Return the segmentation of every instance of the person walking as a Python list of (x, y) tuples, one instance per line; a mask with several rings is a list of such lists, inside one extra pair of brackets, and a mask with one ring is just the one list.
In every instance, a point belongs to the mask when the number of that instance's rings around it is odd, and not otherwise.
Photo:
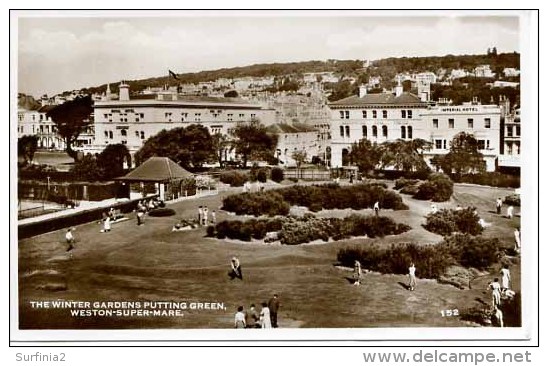
[(74, 228), (68, 228), (65, 237), (67, 245), (67, 249), (66, 250), (67, 252), (71, 252), (74, 247), (75, 238), (74, 237), (72, 233), (73, 229)]
[(380, 207), (378, 200), (376, 203), (375, 201), (374, 207), (375, 215), (377, 216), (379, 215)]
[(234, 256), (231, 260), (231, 271), (228, 275), (232, 278), (230, 279), (238, 278), (243, 281), (243, 276), (241, 266), (238, 258)]
[(354, 284), (355, 286), (359, 286), (361, 283), (361, 273), (362, 275), (361, 263), (357, 260), (355, 260), (354, 273)]
[(497, 325), (500, 327), (504, 327), (503, 316), (503, 314), (500, 308), (499, 307), (495, 307), (493, 314), (497, 322)]
[(261, 310), (259, 319), (262, 330), (263, 329), (273, 328), (272, 327), (270, 315), (270, 312), (266, 302), (264, 302), (260, 305), (262, 305), (262, 309)]
[(409, 286), (408, 286), (410, 291), (414, 291), (414, 290), (416, 286), (416, 274), (415, 276), (416, 268), (413, 262), (411, 264), (408, 270), (409, 270), (408, 277), (409, 275)]
[(501, 296), (501, 287), (498, 278), (495, 278), (489, 285), (488, 290), (489, 288), (492, 292), (492, 308), (494, 309), (498, 306), (500, 306)]
[(102, 232), (109, 232), (111, 229), (111, 219), (108, 215), (104, 220), (104, 226)]
[(270, 315), (271, 325), (274, 329), (278, 327), (277, 320), (277, 316), (280, 305), (281, 307), (277, 294), (274, 294), (272, 298), (270, 299), (268, 303), (268, 307)]
[(501, 290), (502, 294), (506, 294), (506, 290), (507, 291), (510, 289), (509, 284), (511, 280), (510, 270), (509, 269), (509, 265), (505, 264), (501, 270), (500, 272), (501, 274), (501, 283), (502, 281)]
[(514, 208), (513, 206), (509, 206), (507, 209), (507, 216), (510, 220), (511, 219), (513, 218), (513, 214)]
[(238, 329), (245, 329), (246, 327), (245, 315), (243, 311), (243, 306), (239, 306), (235, 315), (235, 321), (234, 319), (235, 328)]
[(251, 304), (249, 310), (245, 311), (245, 316), (246, 328), (259, 328), (260, 326), (259, 319), (260, 319), (258, 314), (255, 308), (255, 304)]
[(520, 229), (521, 228), (517, 227), (514, 232), (515, 246), (515, 248), (514, 248), (517, 253), (519, 253), (521, 249), (521, 242), (520, 233)]
[(137, 218), (137, 225), (139, 226), (143, 224), (144, 222), (144, 213), (143, 211), (138, 209), (136, 214)]
[(501, 214), (502, 206), (503, 202), (501, 198), (499, 197), (496, 201), (496, 211), (499, 216)]

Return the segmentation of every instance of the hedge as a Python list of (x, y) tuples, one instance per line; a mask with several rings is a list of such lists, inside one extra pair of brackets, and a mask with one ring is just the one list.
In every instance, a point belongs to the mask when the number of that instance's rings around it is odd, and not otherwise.
[(273, 167), (271, 173), (271, 179), (275, 182), (280, 183), (284, 178), (284, 172), (281, 168), (275, 167)]
[(343, 219), (333, 218), (317, 218), (309, 213), (302, 218), (288, 217), (282, 217), (270, 219), (253, 219), (245, 221), (223, 221), (216, 225), (215, 229), (208, 229), (208, 235), (222, 239), (227, 238), (248, 241), (252, 239), (265, 239), (267, 232), (278, 232), (278, 236), (282, 244), (292, 245), (305, 243), (320, 239), (326, 241), (330, 239), (338, 240), (355, 236), (381, 237), (387, 235), (397, 235), (409, 230), (409, 225), (399, 224), (387, 217), (352, 215)]
[(325, 185), (301, 186), (293, 186), (268, 192), (246, 193), (226, 197), (223, 201), (223, 209), (240, 214), (248, 214), (257, 216), (264, 215), (286, 215), (292, 205), (304, 206), (315, 212), (324, 209), (342, 209), (347, 208), (358, 209), (371, 208), (377, 200), (382, 208), (400, 210), (408, 209), (399, 194), (387, 189), (381, 184), (359, 184), (348, 186), (340, 186), (336, 184), (329, 184)]
[(220, 175), (220, 181), (223, 183), (228, 184), (233, 187), (237, 187), (245, 185), (244, 184), (248, 179), (248, 174), (236, 171), (229, 171), (227, 172), (222, 172)]
[(455, 175), (451, 177), (453, 181), (460, 183), (466, 183), (484, 185), (496, 187), (514, 188), (518, 188), (521, 186), (521, 182), (520, 175), (503, 174), (498, 172), (483, 172), (485, 173), (469, 174), (458, 176)]
[(521, 204), (520, 194), (512, 194), (505, 197), (504, 202), (507, 205), (515, 206), (519, 207)]
[(441, 202), (449, 200), (453, 192), (453, 181), (446, 175), (442, 173), (434, 173), (429, 176), (427, 181), (419, 185), (417, 193), (412, 197), (420, 200), (431, 200), (435, 202)]
[(479, 223), (479, 217), (476, 212), (476, 209), (472, 207), (468, 207), (460, 210), (450, 209), (443, 209), (436, 212), (428, 214), (426, 218), (427, 219), (425, 227), (428, 231), (445, 236), (450, 235), (455, 232), (467, 233), (473, 235), (478, 235), (482, 233), (483, 228)]

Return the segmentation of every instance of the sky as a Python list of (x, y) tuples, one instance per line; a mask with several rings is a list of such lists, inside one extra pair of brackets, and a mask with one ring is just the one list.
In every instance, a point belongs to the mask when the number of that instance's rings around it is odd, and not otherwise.
[(514, 14), (490, 16), (444, 14), (436, 13), (360, 13), (359, 12), (257, 13), (231, 12), (219, 13), (165, 12), (110, 13), (50, 13), (17, 14), (18, 91), (38, 97), (44, 94), (52, 95), (64, 91), (128, 80), (167, 75), (169, 69), (181, 73), (263, 63), (337, 59), (351, 59), (372, 60), (388, 57), (432, 56), (486, 53), (487, 48), (496, 46), (499, 53), (519, 51), (519, 17)]

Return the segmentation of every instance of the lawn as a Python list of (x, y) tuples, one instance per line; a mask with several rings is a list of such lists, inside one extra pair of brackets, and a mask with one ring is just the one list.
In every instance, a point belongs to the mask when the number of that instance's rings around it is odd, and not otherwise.
[[(382, 214), (411, 226), (412, 230), (400, 235), (374, 239), (358, 238), (323, 244), (288, 246), (272, 244), (244, 243), (206, 238), (204, 228), (172, 233), (171, 228), (180, 219), (197, 217), (197, 205), (207, 205), (211, 210), (220, 208), (223, 194), (172, 204), (177, 216), (161, 218), (147, 217), (145, 225), (137, 227), (134, 215), (130, 220), (115, 224), (110, 233), (100, 233), (101, 224), (93, 223), (78, 226), (75, 232), (77, 243), (71, 259), (65, 252), (64, 231), (58, 231), (19, 241), (19, 269), (20, 327), (26, 329), (190, 328), (230, 328), (233, 324), (233, 315), (238, 305), (258, 304), (269, 299), (273, 293), (279, 293), (282, 306), (278, 317), (280, 327), (307, 327), (317, 328), (340, 327), (448, 327), (471, 326), (455, 317), (442, 317), (440, 311), (448, 309), (464, 309), (490, 300), (490, 296), (484, 289), (499, 267), (472, 282), (472, 289), (463, 290), (431, 280), (419, 279), (416, 291), (410, 293), (404, 286), (407, 281), (405, 276), (368, 273), (361, 287), (352, 286), (347, 278), (352, 273), (336, 266), (336, 252), (343, 247), (364, 245), (373, 242), (383, 245), (401, 242), (412, 242), (428, 245), (441, 241), (441, 237), (425, 230), (422, 226), (430, 209), (430, 202), (415, 200), (403, 194), (404, 200), (411, 210), (401, 211), (382, 210)], [(88, 301), (132, 301), (221, 302), (227, 310), (187, 311), (184, 317), (114, 318), (88, 317), (70, 317), (68, 310), (32, 309), (29, 301), (58, 299)], [(439, 208), (472, 205), (477, 207), (481, 218), (492, 224), (483, 235), (498, 238), (507, 246), (513, 247), (513, 228), (519, 225), (519, 217), (509, 220), (493, 214), (495, 198), (509, 194), (510, 190), (476, 186), (456, 185), (454, 197), (450, 202), (438, 204)], [(227, 275), (230, 258), (237, 255), (242, 263), (244, 279), (231, 281)], [(511, 267), (514, 288), (519, 289), (519, 262)], [(353, 210), (320, 211), (319, 216), (344, 216)], [(217, 221), (238, 218), (218, 210)], [(372, 210), (360, 210), (368, 214)]]

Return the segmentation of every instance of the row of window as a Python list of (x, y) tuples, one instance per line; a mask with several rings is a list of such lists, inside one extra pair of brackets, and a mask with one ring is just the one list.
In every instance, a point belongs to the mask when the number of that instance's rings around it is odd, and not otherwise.
[[(104, 133), (104, 137), (108, 139), (113, 139), (114, 137), (114, 132), (111, 130), (105, 130)], [(145, 132), (143, 131), (135, 131), (135, 136), (143, 140), (145, 139)], [(128, 133), (128, 130), (126, 129), (120, 129), (120, 136), (125, 137), (127, 137)]]
[[(447, 140), (445, 139), (435, 139), (434, 142), (434, 148), (438, 150), (443, 149), (445, 149), (444, 150), (448, 148)], [(478, 149), (481, 150), (490, 149), (490, 140), (477, 140), (478, 142)]]
[[(447, 122), (448, 122), (447, 127), (451, 129), (455, 129), (455, 121), (453, 118), (449, 118)], [(491, 128), (491, 119), (489, 118), (484, 118), (484, 128), (488, 128), (487, 129)], [(439, 120), (440, 119), (432, 119), (432, 127), (438, 129), (440, 125)], [(468, 128), (474, 128), (474, 119), (472, 118), (468, 118), (467, 120), (467, 124)]]
[[(411, 110), (401, 110), (401, 118), (405, 119), (409, 119), (413, 118), (413, 111)], [(350, 111), (346, 110), (345, 111), (341, 110), (340, 112), (339, 110), (340, 115), (340, 119), (350, 119)], [(378, 111), (376, 110), (372, 110), (371, 113), (371, 118), (375, 119), (376, 118), (378, 117)], [(387, 120), (388, 116), (388, 111), (386, 110), (382, 110), (381, 112), (382, 114), (382, 118)], [(367, 117), (368, 119), (368, 111), (366, 110), (362, 110), (362, 118), (366, 119)]]
[[(510, 125), (509, 125), (507, 126), (506, 127), (506, 136), (509, 137), (514, 137), (514, 126)], [(521, 135), (521, 127), (520, 125), (516, 125), (515, 128), (515, 136), (518, 137)]]
[[(412, 126), (401, 126), (401, 139), (413, 139), (413, 130)], [(346, 125), (347, 126), (340, 126), (340, 137), (350, 137), (350, 126)], [(371, 126), (371, 134), (374, 138), (378, 137), (378, 126)], [(388, 137), (388, 127), (385, 125), (381, 126), (382, 137)], [(368, 136), (368, 129), (366, 125), (362, 125), (362, 137), (367, 138)]]

